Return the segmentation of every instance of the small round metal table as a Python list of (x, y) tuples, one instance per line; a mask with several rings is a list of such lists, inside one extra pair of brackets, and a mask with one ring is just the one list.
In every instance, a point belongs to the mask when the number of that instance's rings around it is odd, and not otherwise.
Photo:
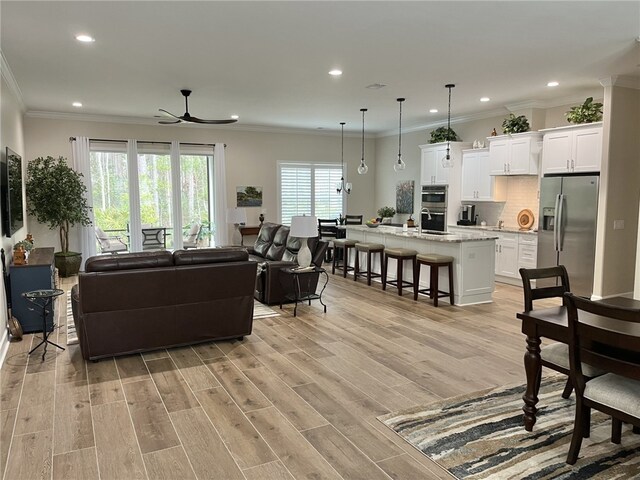
[[(47, 330), (47, 314), (51, 312), (50, 308), (55, 298), (63, 294), (65, 291), (58, 289), (42, 289), (23, 293), (22, 296), (38, 307), (42, 308), (43, 330), (43, 338), (40, 343), (28, 352), (29, 355), (42, 345), (44, 344), (44, 351), (42, 356), (43, 362), (45, 358), (48, 343), (62, 350), (66, 349), (48, 340), (49, 332)], [(55, 324), (51, 326), (53, 331)]]

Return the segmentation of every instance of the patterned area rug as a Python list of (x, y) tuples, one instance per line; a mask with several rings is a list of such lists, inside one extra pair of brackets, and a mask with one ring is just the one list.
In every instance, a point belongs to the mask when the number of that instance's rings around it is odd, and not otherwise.
[(573, 394), (568, 401), (560, 397), (567, 378), (554, 376), (543, 381), (539, 395), (537, 421), (532, 432), (526, 432), (522, 423), (522, 413), (524, 386), (495, 389), (379, 417), (381, 421), (412, 445), (459, 479), (623, 479), (640, 478), (640, 435), (632, 435), (630, 426), (624, 424), (621, 446), (610, 442), (611, 422), (608, 416), (592, 410), (591, 437), (583, 440), (578, 461), (573, 467), (565, 463), (571, 439), (575, 407)]
[(280, 313), (276, 312), (271, 308), (261, 303), (254, 299), (254, 312), (253, 317), (254, 319), (271, 317), (280, 316)]
[(71, 290), (66, 292), (67, 305), (66, 310), (66, 319), (67, 341), (67, 345), (72, 345), (78, 343), (78, 339), (74, 320), (72, 311), (71, 294)]

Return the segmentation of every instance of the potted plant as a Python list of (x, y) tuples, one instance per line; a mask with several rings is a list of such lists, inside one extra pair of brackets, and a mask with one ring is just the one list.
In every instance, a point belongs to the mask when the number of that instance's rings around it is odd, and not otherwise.
[(568, 122), (578, 124), (596, 122), (602, 120), (602, 112), (603, 104), (598, 102), (593, 102), (593, 97), (588, 97), (582, 105), (571, 107), (569, 111), (565, 113)]
[(384, 223), (389, 223), (391, 222), (391, 218), (395, 215), (396, 211), (393, 207), (385, 206), (380, 208), (379, 208), (377, 212), (379, 217), (381, 218)]
[(458, 141), (458, 137), (456, 133), (453, 129), (449, 128), (443, 126), (436, 129), (431, 132), (431, 137), (429, 141), (431, 144), (435, 143), (439, 143), (449, 141)]
[(75, 225), (90, 226), (91, 222), (88, 215), (90, 210), (86, 198), (87, 189), (82, 180), (83, 175), (77, 172), (70, 167), (64, 157), (55, 158), (48, 156), (44, 158), (40, 157), (28, 163), (26, 187), (28, 214), (34, 216), (38, 222), (48, 224), (50, 229), (58, 229), (61, 246), (61, 251), (55, 253), (55, 264), (59, 271), (60, 276), (65, 277), (78, 273), (81, 264), (82, 258), (80, 253), (69, 251), (69, 229)]
[(516, 117), (512, 112), (507, 119), (505, 119), (502, 124), (503, 134), (509, 134), (526, 132), (530, 130), (530, 126), (528, 121), (526, 117), (522, 115)]

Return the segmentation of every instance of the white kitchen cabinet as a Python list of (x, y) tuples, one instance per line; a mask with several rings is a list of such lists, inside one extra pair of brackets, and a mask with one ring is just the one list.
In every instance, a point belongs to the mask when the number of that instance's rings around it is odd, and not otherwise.
[(459, 176), (459, 169), (455, 167), (456, 163), (461, 163), (462, 148), (467, 146), (469, 143), (455, 142), (450, 142), (450, 154), (453, 158), (454, 163), (454, 168), (444, 168), (441, 161), (447, 152), (447, 142), (432, 144), (420, 145), (421, 153), (421, 185), (446, 185), (450, 183), (450, 176), (456, 169)]
[(495, 244), (496, 251), (495, 274), (507, 277), (516, 278), (519, 276), (518, 267), (518, 233), (505, 233), (491, 232), (499, 237)]
[(490, 174), (495, 176), (510, 175), (538, 175), (538, 161), (542, 136), (539, 132), (526, 132), (517, 134), (488, 137), (489, 147)]
[(518, 247), (518, 268), (537, 268), (537, 235), (527, 234), (521, 233), (523, 234), (519, 234)]
[(471, 150), (463, 150), (462, 155), (462, 201), (505, 201), (506, 197), (506, 184), (505, 186), (503, 180), (490, 174), (489, 149), (473, 149)]
[(542, 130), (544, 135), (543, 140), (542, 168), (543, 174), (564, 173), (599, 172), (601, 167), (602, 147), (602, 126), (599, 122), (590, 124)]

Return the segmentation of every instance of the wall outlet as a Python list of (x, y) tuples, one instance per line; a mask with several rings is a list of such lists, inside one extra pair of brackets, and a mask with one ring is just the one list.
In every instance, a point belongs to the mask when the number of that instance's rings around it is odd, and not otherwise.
[(624, 229), (624, 220), (614, 220), (613, 223), (613, 229), (616, 230), (620, 230)]

